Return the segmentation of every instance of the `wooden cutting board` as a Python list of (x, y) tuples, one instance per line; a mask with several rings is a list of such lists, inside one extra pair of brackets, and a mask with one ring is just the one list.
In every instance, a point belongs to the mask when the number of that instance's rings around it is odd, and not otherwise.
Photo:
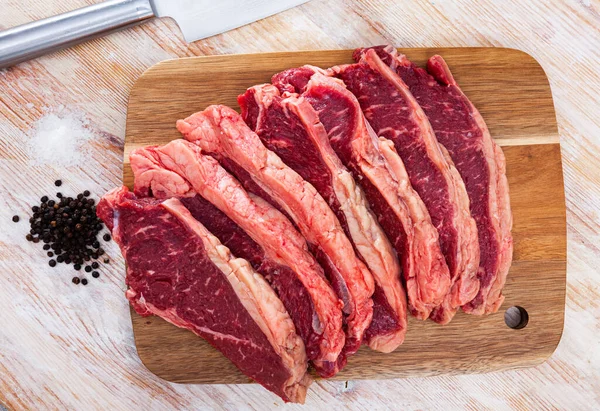
[[(444, 48), (438, 49), (399, 49), (417, 64), (423, 65), (431, 55), (440, 54), (446, 59), (457, 81), (483, 115), (493, 136), (505, 151), (514, 221), (514, 260), (504, 291), (506, 300), (498, 313), (482, 318), (459, 313), (451, 323), (445, 326), (410, 319), (406, 342), (392, 354), (381, 354), (364, 347), (350, 359), (347, 367), (334, 378), (339, 379), (372, 379), (448, 373), (484, 372), (539, 364), (548, 358), (558, 345), (563, 329), (566, 281), (566, 218), (560, 146), (550, 87), (544, 71), (532, 57), (520, 51), (494, 48)], [(249, 86), (270, 81), (271, 74), (307, 63), (324, 67), (351, 62), (351, 50), (204, 57), (164, 61), (147, 70), (133, 87), (129, 102), (125, 146), (124, 183), (132, 188), (133, 179), (128, 160), (130, 151), (140, 146), (162, 144), (180, 137), (174, 122), (212, 104), (225, 104), (238, 109), (236, 97)], [(250, 382), (227, 359), (201, 339), (188, 331), (179, 329), (156, 317), (142, 318), (132, 311), (132, 320), (138, 354), (148, 369), (166, 380), (183, 383), (241, 383)], [(512, 306), (522, 307), (518, 314), (527, 313), (529, 321), (522, 329), (512, 329), (505, 322), (505, 312)]]

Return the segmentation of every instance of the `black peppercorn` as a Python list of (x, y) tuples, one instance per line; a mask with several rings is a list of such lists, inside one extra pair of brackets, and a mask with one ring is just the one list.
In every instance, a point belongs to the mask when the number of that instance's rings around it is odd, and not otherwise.
[(73, 277), (72, 282), (75, 284), (79, 284), (80, 282), (80, 278), (78, 277)]
[(105, 259), (103, 260), (104, 264), (109, 264), (110, 260), (109, 259)]
[[(95, 200), (88, 198), (91, 194), (89, 190), (85, 190), (74, 198), (64, 196), (61, 192), (56, 193), (56, 200), (45, 195), (40, 198), (40, 204), (32, 207), (33, 216), (29, 219), (30, 231), (26, 239), (35, 243), (44, 242), (44, 249), (48, 257), (53, 258), (48, 263), (54, 267), (58, 263), (73, 264), (73, 268), (78, 271), (84, 268), (85, 272), (100, 275), (96, 270), (99, 266), (98, 262), (92, 261), (105, 253), (97, 238), (98, 233), (103, 229), (104, 225), (96, 215)], [(103, 236), (105, 241), (111, 241), (110, 233)], [(21, 219), (17, 216), (13, 216), (13, 221), (17, 222)], [(59, 186), (63, 183), (56, 179), (55, 186)], [(86, 262), (91, 262), (90, 266), (85, 266)], [(78, 283), (85, 279), (77, 278)]]
[(18, 215), (14, 215), (12, 218), (12, 221), (15, 222), (15, 223), (20, 221), (20, 217)]
[(59, 187), (60, 186), (62, 185), (62, 181), (60, 180), (61, 179), (57, 180), (54, 182), (55, 186)]
[(84, 278), (81, 280), (81, 284), (83, 285), (87, 285), (88, 284), (88, 280)]
[(92, 274), (93, 278), (98, 278), (100, 274), (99, 273), (98, 271), (93, 271)]

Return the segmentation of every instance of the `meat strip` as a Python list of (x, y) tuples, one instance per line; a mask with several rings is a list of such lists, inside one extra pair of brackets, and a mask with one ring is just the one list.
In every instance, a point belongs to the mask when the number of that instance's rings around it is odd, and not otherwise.
[(328, 374), (330, 369), (334, 368), (345, 341), (342, 325), (341, 304), (325, 277), (322, 269), (309, 251), (305, 240), (288, 219), (266, 202), (247, 193), (235, 179), (212, 158), (203, 154), (198, 146), (183, 140), (175, 140), (162, 147), (151, 146), (134, 150), (129, 157), (134, 174), (136, 194), (147, 195), (151, 194), (159, 198), (179, 197), (191, 214), (207, 228), (238, 257), (246, 259), (258, 273), (262, 274), (277, 293), (284, 304), (305, 344), (308, 356), (319, 373)]
[(98, 205), (98, 214), (112, 231), (113, 238), (119, 245), (127, 263), (127, 297), (136, 311), (142, 316), (157, 315), (179, 327), (188, 329), (206, 340), (228, 358), (244, 373), (287, 401), (303, 403), (311, 379), (307, 372), (307, 358), (302, 340), (296, 333), (294, 325), (280, 300), (261, 276), (256, 274), (247, 261), (235, 257), (204, 226), (194, 219), (179, 200), (138, 199), (124, 187), (107, 193)]
[[(462, 307), (467, 313), (480, 314), (496, 312), (504, 299), (501, 293), (512, 261), (513, 244), (511, 232), (512, 219), (504, 153), (492, 138), (482, 116), (458, 85), (443, 58), (438, 55), (431, 57), (427, 63), (427, 70), (419, 68), (405, 56), (398, 53), (393, 46), (381, 46), (374, 49), (384, 62), (389, 65), (405, 82), (427, 116), (438, 140), (448, 151), (465, 184), (470, 201), (470, 211), (477, 224), (480, 249), (480, 260), (478, 272), (480, 286), (478, 294)], [(466, 295), (460, 301), (466, 301), (470, 297)]]
[[(344, 304), (343, 310), (346, 322), (346, 342), (343, 353), (350, 354), (358, 350), (365, 332), (371, 321), (373, 312), (371, 296), (374, 290), (374, 283), (371, 274), (358, 257), (333, 212), (320, 194), (296, 172), (284, 164), (276, 154), (266, 148), (259, 138), (245, 123), (239, 114), (230, 108), (223, 106), (210, 106), (205, 110), (177, 122), (177, 127), (187, 140), (199, 145), (206, 152), (218, 158), (221, 163), (240, 179), (245, 188), (256, 194), (263, 194), (265, 200), (276, 203), (280, 207), (291, 217), (308, 242), (311, 250), (323, 268), (334, 289)], [(345, 354), (338, 358), (338, 366), (330, 371), (333, 374), (338, 371), (346, 362)], [(259, 187), (259, 192), (254, 191), (255, 186)]]
[[(469, 201), (463, 181), (444, 147), (439, 144), (425, 114), (399, 76), (381, 60), (373, 49), (355, 55), (359, 62), (355, 64), (331, 68), (338, 77), (342, 79), (350, 91), (356, 96), (367, 119), (377, 135), (392, 141), (405, 166), (412, 186), (422, 199), (439, 234), (439, 242), (449, 268), (452, 282), (446, 290), (437, 289), (441, 292), (429, 296), (427, 310), (416, 314), (421, 318), (429, 316), (436, 307), (440, 306), (447, 313), (442, 317), (432, 317), (443, 324), (450, 320), (461, 304), (458, 298), (465, 295), (474, 296), (478, 290), (477, 269), (479, 262), (479, 249), (476, 224), (469, 212)], [(454, 292), (457, 287), (464, 292)]]

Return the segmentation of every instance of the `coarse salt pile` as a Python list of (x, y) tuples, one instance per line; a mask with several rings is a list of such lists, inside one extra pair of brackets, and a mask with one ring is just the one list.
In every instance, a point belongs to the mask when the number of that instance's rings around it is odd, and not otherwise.
[(89, 122), (82, 116), (62, 110), (57, 112), (48, 112), (35, 123), (29, 138), (28, 148), (31, 165), (45, 165), (50, 164), (64, 167), (68, 166), (81, 165), (89, 151), (88, 141), (94, 136), (89, 127)]

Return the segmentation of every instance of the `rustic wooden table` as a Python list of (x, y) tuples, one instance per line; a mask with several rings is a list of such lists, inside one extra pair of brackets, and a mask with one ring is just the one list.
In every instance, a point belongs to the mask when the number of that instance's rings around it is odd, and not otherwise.
[[(176, 25), (167, 18), (0, 72), (0, 280), (0, 402), (10, 409), (138, 409), (197, 408), (262, 409), (282, 406), (282, 402), (256, 385), (177, 385), (160, 380), (143, 367), (135, 352), (128, 307), (123, 294), (124, 265), (114, 244), (107, 250), (114, 262), (102, 270), (102, 277), (86, 287), (69, 284), (72, 272), (65, 267), (50, 270), (40, 248), (23, 240), (28, 228), (26, 221), (14, 225), (10, 220), (13, 214), (27, 215), (29, 206), (43, 194), (56, 192), (53, 182), (57, 177), (64, 180), (63, 192), (89, 189), (98, 195), (120, 183), (127, 98), (133, 83), (144, 70), (163, 59), (200, 55), (295, 50), (348, 48), (388, 42), (401, 47), (483, 46), (516, 48), (532, 54), (546, 70), (553, 91), (561, 137), (568, 213), (568, 284), (564, 336), (555, 354), (544, 364), (534, 368), (482, 375), (446, 376), (379, 381), (317, 382), (308, 394), (307, 408), (351, 409), (528, 409), (541, 408), (598, 409), (600, 405), (600, 252), (600, 121), (597, 113), (600, 106), (600, 0), (502, 0), (370, 1), (314, 0), (306, 5), (237, 30), (186, 46)], [(29, 144), (51, 121), (92, 132), (87, 151), (72, 154), (81, 158), (79, 166), (60, 167)], [(89, 4), (90, 0), (34, 1), (1, 0), (0, 28), (6, 28)]]

